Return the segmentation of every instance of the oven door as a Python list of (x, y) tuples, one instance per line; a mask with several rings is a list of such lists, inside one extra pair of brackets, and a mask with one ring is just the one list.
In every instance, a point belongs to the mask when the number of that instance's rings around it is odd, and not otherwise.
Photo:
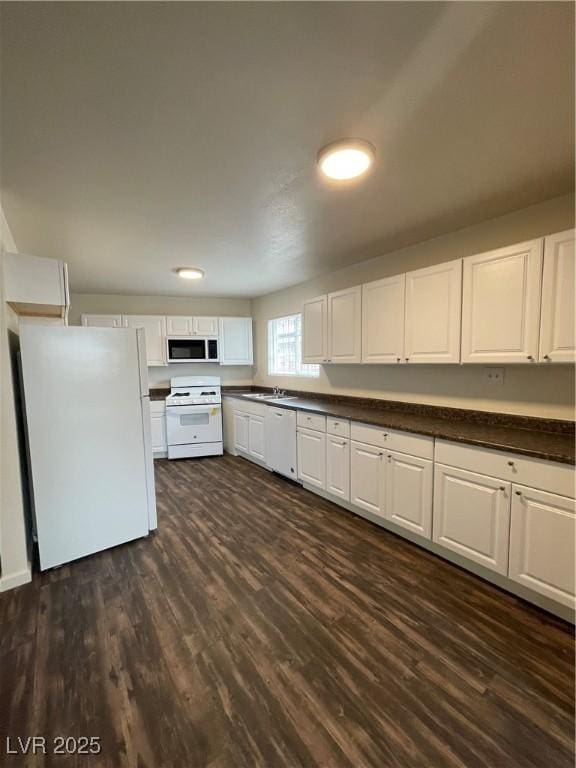
[(167, 445), (179, 445), (222, 441), (222, 427), (221, 408), (220, 404), (208, 405), (172, 406), (166, 408)]

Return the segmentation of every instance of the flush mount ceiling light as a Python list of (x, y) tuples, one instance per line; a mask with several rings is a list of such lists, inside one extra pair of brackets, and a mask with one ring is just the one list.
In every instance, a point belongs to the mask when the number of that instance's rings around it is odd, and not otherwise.
[(178, 276), (184, 279), (192, 280), (196, 280), (204, 278), (204, 271), (198, 268), (183, 267), (175, 270)]
[(348, 180), (356, 178), (367, 172), (374, 162), (375, 156), (375, 149), (370, 142), (358, 139), (337, 140), (321, 149), (318, 155), (318, 165), (324, 175), (335, 180)]

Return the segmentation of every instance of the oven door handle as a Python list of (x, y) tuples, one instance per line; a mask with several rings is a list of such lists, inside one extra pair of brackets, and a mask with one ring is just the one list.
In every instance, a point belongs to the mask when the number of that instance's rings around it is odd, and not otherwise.
[(210, 413), (214, 410), (221, 410), (221, 404), (208, 404), (206, 405), (171, 406), (167, 406), (166, 411), (167, 415), (183, 415), (197, 413)]

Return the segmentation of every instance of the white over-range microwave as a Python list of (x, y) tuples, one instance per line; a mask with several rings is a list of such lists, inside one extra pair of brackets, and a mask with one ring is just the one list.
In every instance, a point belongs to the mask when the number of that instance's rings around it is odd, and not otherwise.
[(218, 362), (219, 358), (218, 338), (194, 337), (167, 337), (167, 359), (168, 363)]

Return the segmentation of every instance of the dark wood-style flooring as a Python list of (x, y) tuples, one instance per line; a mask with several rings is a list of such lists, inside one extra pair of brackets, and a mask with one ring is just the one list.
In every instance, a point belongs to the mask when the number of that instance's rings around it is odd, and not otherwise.
[[(241, 459), (228, 457), (180, 462), (156, 462), (159, 526), (157, 534), (37, 577), (31, 584), (0, 596), (0, 765), (126, 766), (142, 768), (224, 768), (306, 766), (369, 768), (408, 767), (565, 768), (573, 766), (573, 644), (571, 627), (405, 541)], [(103, 754), (96, 756), (11, 758), (3, 754), (5, 736), (100, 736)]]

